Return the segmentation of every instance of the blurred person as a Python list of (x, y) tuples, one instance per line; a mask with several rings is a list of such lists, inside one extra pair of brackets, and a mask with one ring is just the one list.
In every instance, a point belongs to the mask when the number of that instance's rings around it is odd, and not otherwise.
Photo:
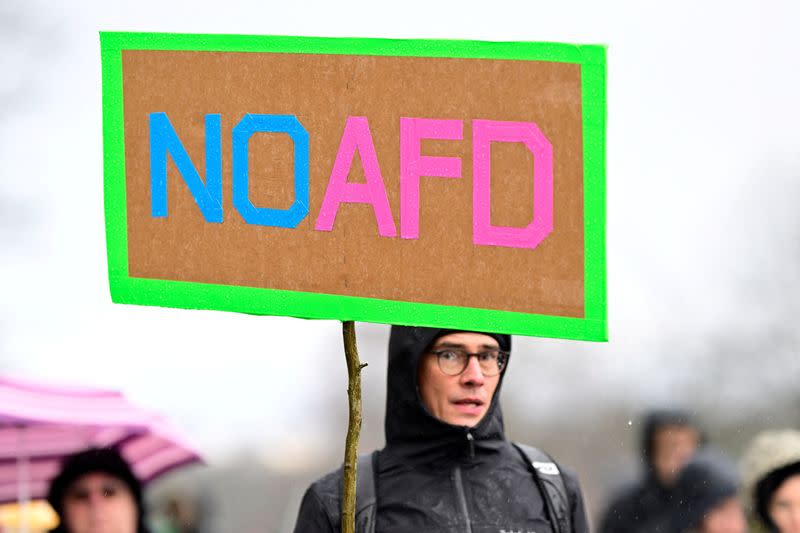
[(672, 529), (675, 533), (746, 533), (747, 524), (742, 503), (738, 495), (739, 483), (735, 466), (717, 452), (712, 453), (709, 449), (696, 454), (680, 472), (675, 483), (673, 496)]
[(195, 524), (194, 513), (191, 503), (184, 497), (172, 496), (168, 498), (165, 508), (166, 522), (158, 533), (198, 533), (198, 529)]
[(673, 489), (678, 473), (694, 454), (703, 442), (702, 432), (687, 411), (676, 409), (660, 409), (649, 412), (644, 419), (641, 443), (645, 470), (643, 477), (625, 488), (612, 499), (600, 522), (599, 533), (658, 533), (668, 531), (670, 527), (670, 521)]
[(775, 533), (800, 533), (800, 431), (788, 429), (766, 431), (761, 433), (751, 442), (742, 459), (743, 493), (753, 525), (754, 530)]
[(61, 523), (50, 533), (150, 533), (144, 521), (145, 511), (141, 485), (128, 464), (116, 450), (108, 448), (94, 448), (74, 454), (65, 460), (59, 473), (51, 483), (47, 499), (59, 517)]
[[(428, 328), (393, 326), (390, 334), (385, 424), (386, 448), (359, 458), (355, 529), (360, 533), (382, 532), (497, 533), (503, 531), (548, 533), (589, 532), (577, 478), (538, 450), (513, 444), (506, 439), (498, 394), (506, 371), (511, 343), (509, 335)], [(314, 482), (306, 491), (300, 509), (294, 533), (327, 533), (340, 531), (342, 468)]]

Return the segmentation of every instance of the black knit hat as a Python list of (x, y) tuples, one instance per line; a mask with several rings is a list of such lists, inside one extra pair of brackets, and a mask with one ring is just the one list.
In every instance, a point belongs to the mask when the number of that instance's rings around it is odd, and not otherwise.
[(680, 471), (673, 493), (673, 523), (675, 531), (683, 532), (699, 526), (704, 516), (724, 501), (736, 495), (739, 483), (735, 467), (732, 463), (719, 454), (708, 450), (702, 450)]
[(62, 464), (62, 468), (59, 474), (52, 480), (47, 498), (49, 503), (62, 520), (58, 527), (52, 530), (51, 533), (68, 533), (63, 522), (63, 502), (65, 493), (71, 484), (86, 474), (95, 473), (104, 473), (112, 476), (124, 482), (129, 489), (136, 504), (138, 513), (137, 533), (149, 533), (144, 523), (144, 508), (141, 482), (136, 477), (128, 464), (116, 450), (111, 448), (92, 448), (75, 454), (66, 458)]

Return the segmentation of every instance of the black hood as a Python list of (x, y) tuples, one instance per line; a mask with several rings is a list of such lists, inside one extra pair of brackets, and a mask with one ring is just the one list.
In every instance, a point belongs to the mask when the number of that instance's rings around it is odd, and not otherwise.
[[(467, 450), (468, 432), (474, 440), (473, 447), (479, 451), (495, 449), (505, 441), (503, 420), (499, 402), (499, 396), (506, 365), (486, 415), (475, 427), (455, 426), (435, 418), (422, 403), (417, 384), (417, 370), (421, 356), (437, 337), (460, 330), (400, 326), (392, 326), (389, 344), (385, 430), (387, 450), (401, 456), (433, 461), (444, 458), (455, 457)], [(511, 340), (509, 335), (485, 333), (497, 340), (502, 350), (510, 352)]]
[(648, 470), (652, 472), (653, 466), (653, 438), (656, 432), (660, 429), (667, 426), (684, 426), (694, 428), (698, 432), (701, 446), (705, 440), (702, 430), (688, 411), (681, 409), (657, 409), (648, 412), (645, 417), (642, 430), (641, 441), (643, 457)]

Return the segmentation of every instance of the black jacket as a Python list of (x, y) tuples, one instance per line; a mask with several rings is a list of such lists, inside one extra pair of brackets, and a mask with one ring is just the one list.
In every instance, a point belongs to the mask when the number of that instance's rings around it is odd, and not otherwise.
[(674, 533), (673, 516), (675, 509), (675, 488), (664, 486), (658, 479), (653, 468), (653, 437), (660, 428), (673, 425), (694, 427), (700, 431), (690, 414), (682, 410), (654, 410), (645, 417), (641, 439), (644, 467), (644, 475), (642, 479), (626, 487), (612, 499), (600, 523), (599, 533)]
[(643, 480), (627, 487), (618, 494), (610, 504), (601, 521), (599, 533), (674, 533), (671, 523), (672, 505), (672, 494), (671, 490), (661, 485), (654, 476), (650, 475)]
[[(727, 500), (736, 496), (739, 488), (739, 482), (736, 466), (718, 451), (706, 448), (694, 456), (690, 462), (682, 469), (675, 483), (673, 501), (674, 508), (672, 515), (673, 530), (681, 533), (698, 530), (705, 516)], [(741, 518), (744, 522), (744, 513)]]
[[(390, 342), (385, 428), (387, 445), (379, 454), (377, 477), (377, 533), (452, 533), (551, 532), (543, 499), (525, 462), (505, 437), (501, 411), (498, 400), (502, 377), (486, 415), (475, 428), (449, 425), (432, 416), (422, 404), (417, 387), (417, 368), (420, 357), (435, 339), (448, 331), (428, 328), (393, 327)], [(340, 532), (340, 504), (342, 468), (311, 484), (303, 499), (294, 533)], [(562, 468), (570, 502), (574, 532), (589, 532), (577, 478)], [(510, 349), (510, 336), (494, 335), (503, 349)]]

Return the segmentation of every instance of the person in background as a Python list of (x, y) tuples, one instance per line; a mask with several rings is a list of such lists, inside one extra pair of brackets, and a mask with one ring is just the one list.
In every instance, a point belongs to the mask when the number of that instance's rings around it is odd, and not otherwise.
[(61, 523), (50, 533), (150, 533), (144, 521), (145, 512), (141, 484), (131, 470), (129, 465), (116, 450), (105, 448), (93, 448), (70, 456), (64, 462), (60, 472), (51, 483), (47, 499), (59, 517)]
[(687, 411), (674, 409), (653, 410), (645, 416), (642, 435), (642, 448), (645, 470), (643, 477), (638, 481), (623, 489), (611, 502), (600, 521), (599, 533), (661, 533), (669, 531), (672, 508), (672, 490), (678, 473), (694, 454), (703, 442), (702, 432)]
[(157, 527), (158, 533), (198, 533), (198, 529), (195, 524), (194, 512), (191, 504), (188, 498), (179, 496), (172, 496), (167, 499), (165, 512), (166, 518), (166, 522), (159, 530)]
[(735, 466), (719, 453), (704, 450), (696, 455), (681, 471), (677, 478), (673, 492), (672, 530), (677, 533), (746, 533), (747, 524), (742, 503), (738, 494), (739, 482)]
[(800, 533), (800, 431), (788, 429), (766, 431), (756, 436), (749, 446), (742, 459), (743, 495), (751, 518), (754, 531), (764, 531), (774, 533)]

